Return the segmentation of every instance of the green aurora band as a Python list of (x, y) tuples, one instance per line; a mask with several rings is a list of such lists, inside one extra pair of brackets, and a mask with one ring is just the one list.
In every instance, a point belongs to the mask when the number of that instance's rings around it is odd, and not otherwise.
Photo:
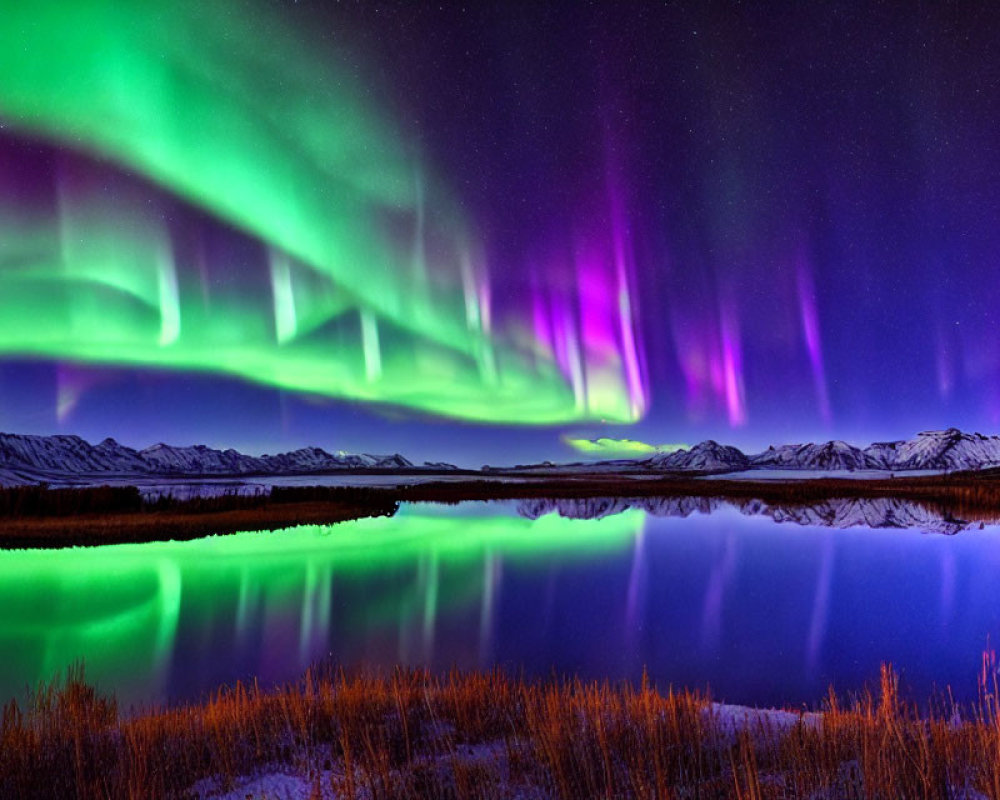
[(679, 450), (688, 449), (691, 445), (683, 444), (668, 444), (654, 445), (639, 441), (625, 438), (621, 439), (602, 437), (591, 439), (568, 436), (563, 436), (562, 441), (577, 451), (590, 455), (605, 457), (627, 457), (634, 458), (639, 456), (675, 452)]
[[(475, 611), (484, 619), (492, 614), (493, 564), (545, 562), (545, 556), (585, 557), (628, 547), (642, 527), (644, 512), (630, 511), (597, 520), (570, 520), (551, 514), (532, 521), (500, 512), (457, 517), (454, 510), (404, 506), (396, 517), (367, 519), (327, 526), (305, 526), (278, 532), (245, 533), (185, 542), (0, 552), (0, 647), (8, 656), (0, 666), (0, 691), (12, 695), (37, 682), (51, 680), (76, 661), (84, 660), (88, 678), (128, 702), (161, 699), (168, 685), (178, 634), (244, 641), (269, 620), (282, 620), (281, 629), (295, 632), (288, 668), (291, 675), (306, 668), (316, 656), (316, 641), (346, 664), (375, 639), (395, 641), (392, 658), (403, 663), (431, 662), (435, 628), (449, 618)], [(331, 624), (331, 597), (335, 587), (339, 605), (349, 596), (348, 617)], [(272, 662), (285, 656), (265, 647), (264, 659)]]
[[(458, 207), (352, 75), (326, 53), (316, 52), (258, 3), (250, 9), (223, 0), (162, 3), (97, 0), (41, 0), (5, 4), (0, 32), (0, 120), (21, 134), (56, 144), (75, 168), (57, 173), (56, 208), (25, 204), (0, 181), (0, 355), (219, 373), (293, 391), (393, 405), (450, 417), (490, 422), (551, 423), (589, 418), (627, 423), (637, 417), (618, 359), (594, 366), (596, 378), (583, 402), (522, 319), (494, 319), (485, 259)], [(220, 288), (198, 278), (200, 266), (179, 255), (157, 205), (163, 191), (249, 237), (266, 251), (270, 297), (232, 280)], [(109, 196), (102, 185), (112, 170), (126, 188)], [(220, 266), (240, 275), (241, 262)]]

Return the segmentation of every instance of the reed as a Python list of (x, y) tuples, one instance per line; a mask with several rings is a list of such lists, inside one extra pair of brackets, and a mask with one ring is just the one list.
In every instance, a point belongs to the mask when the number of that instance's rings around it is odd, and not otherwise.
[(712, 703), (707, 694), (669, 689), (662, 693), (644, 679), (640, 685), (512, 679), (501, 672), (452, 672), (444, 676), (403, 668), (388, 674), (353, 674), (322, 668), (312, 670), (296, 683), (265, 689), (254, 683), (223, 688), (198, 704), (126, 712), (88, 685), (81, 670), (73, 669), (59, 682), (37, 688), (23, 706), (8, 703), (0, 721), (0, 797), (122, 798), (191, 796), (192, 787), (228, 789), (238, 778), (266, 771), (291, 771), (308, 779), (315, 797), (378, 798), (488, 798), (508, 796), (574, 798), (939, 798), (980, 796), (1000, 800), (1000, 699), (990, 663), (977, 707), (959, 710), (947, 697), (924, 714), (899, 696), (895, 672), (884, 666), (878, 684), (847, 703), (831, 692), (817, 714), (734, 713)]

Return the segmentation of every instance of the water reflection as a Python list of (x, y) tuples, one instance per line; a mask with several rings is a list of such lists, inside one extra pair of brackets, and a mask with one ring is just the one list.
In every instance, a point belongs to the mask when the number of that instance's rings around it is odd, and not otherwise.
[[(439, 670), (501, 665), (529, 675), (572, 674), (598, 679), (638, 679), (645, 668), (659, 685), (706, 686), (730, 702), (793, 704), (819, 701), (831, 682), (844, 691), (856, 689), (892, 660), (916, 697), (951, 683), (959, 697), (974, 698), (976, 674), (987, 639), (1000, 640), (1000, 533), (992, 529), (956, 536), (925, 536), (907, 529), (888, 537), (857, 526), (842, 530), (774, 524), (774, 519), (807, 519), (773, 507), (754, 516), (744, 507), (697, 499), (659, 501), (611, 501), (403, 507), (397, 517), (185, 542), (52, 551), (0, 551), (0, 693), (7, 697), (83, 657), (91, 677), (127, 702), (194, 698), (222, 683), (255, 676), (265, 683), (294, 678), (309, 664), (325, 656), (347, 665), (425, 664)], [(853, 519), (856, 512), (831, 507), (810, 513), (827, 521)], [(905, 518), (897, 505), (882, 520)]]
[(626, 547), (641, 527), (644, 514), (637, 511), (585, 525), (554, 516), (534, 521), (478, 505), (461, 509), (410, 507), (394, 518), (375, 518), (332, 526), (307, 526), (276, 533), (249, 533), (194, 541), (43, 551), (0, 551), (0, 694), (8, 698), (29, 684), (52, 677), (75, 660), (85, 659), (88, 676), (129, 702), (191, 697), (242, 676), (272, 681), (294, 678), (315, 660), (329, 656), (346, 664), (421, 664), (474, 667), (491, 665), (499, 590), (505, 563), (528, 563), (557, 553), (561, 559), (595, 558)]
[(951, 535), (998, 522), (997, 513), (967, 509), (952, 509), (945, 506), (897, 498), (833, 498), (810, 504), (787, 504), (769, 503), (759, 499), (737, 499), (706, 497), (675, 496), (671, 497), (552, 499), (535, 499), (523, 501), (518, 505), (518, 513), (529, 519), (536, 519), (552, 512), (569, 519), (599, 519), (632, 510), (641, 510), (654, 516), (685, 518), (695, 513), (710, 514), (730, 507), (748, 516), (768, 516), (776, 522), (810, 526), (844, 529), (858, 527), (877, 529), (913, 529), (925, 532)]

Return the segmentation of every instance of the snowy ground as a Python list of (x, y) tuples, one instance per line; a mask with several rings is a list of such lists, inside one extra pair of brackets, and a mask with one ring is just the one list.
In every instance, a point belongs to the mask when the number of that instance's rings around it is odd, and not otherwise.
[[(345, 788), (346, 775), (341, 762), (329, 768), (317, 770), (311, 775), (298, 774), (289, 768), (265, 769), (256, 775), (238, 778), (229, 789), (220, 789), (216, 780), (203, 780), (191, 787), (189, 797), (207, 800), (334, 800), (349, 795)], [(487, 744), (463, 745), (441, 755), (417, 757), (414, 761), (414, 770), (449, 772), (457, 759), (466, 767), (483, 766), (498, 777), (502, 785), (502, 796), (524, 800), (547, 800), (549, 795), (536, 787), (528, 785), (514, 785), (509, 779), (506, 745), (502, 742)], [(368, 800), (370, 793), (361, 775), (356, 775), (354, 791), (356, 797)]]
[[(311, 775), (296, 774), (288, 767), (262, 769), (259, 774), (239, 777), (229, 789), (220, 788), (217, 781), (204, 780), (191, 787), (190, 796), (207, 800), (333, 800), (347, 795), (337, 787), (343, 787), (346, 776), (342, 764), (337, 764), (328, 769), (317, 770)], [(503, 741), (489, 744), (462, 745), (443, 755), (425, 758), (423, 764), (427, 769), (446, 768), (452, 759), (459, 759), (467, 766), (481, 765), (496, 773), (504, 783), (499, 789), (502, 796), (524, 800), (546, 800), (551, 796), (540, 787), (528, 785), (514, 785), (508, 780), (507, 751)], [(734, 736), (741, 731), (766, 729), (777, 731), (789, 729), (801, 720), (808, 726), (819, 726), (822, 716), (814, 712), (801, 713), (772, 709), (759, 709), (735, 705), (713, 703), (708, 713), (712, 715), (723, 733)], [(356, 784), (357, 797), (368, 798), (364, 787)]]

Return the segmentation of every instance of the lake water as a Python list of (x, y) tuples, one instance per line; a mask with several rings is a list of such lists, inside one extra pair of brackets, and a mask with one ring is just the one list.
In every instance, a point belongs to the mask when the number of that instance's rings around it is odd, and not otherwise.
[[(319, 658), (351, 666), (427, 665), (437, 670), (503, 665), (516, 673), (639, 680), (644, 668), (659, 686), (712, 687), (713, 697), (738, 704), (791, 705), (819, 703), (830, 683), (845, 693), (877, 677), (880, 662), (891, 661), (901, 672), (904, 689), (918, 701), (949, 683), (960, 699), (975, 700), (983, 650), (1000, 640), (1000, 531), (943, 515), (903, 506), (838, 505), (805, 511), (676, 498), (670, 501), (585, 501), (403, 506), (396, 517), (174, 543), (47, 551), (0, 551), (0, 697), (9, 698), (82, 658), (89, 678), (130, 705), (198, 698), (220, 684), (257, 676), (263, 684), (294, 678)], [(888, 525), (916, 524), (914, 529), (854, 527), (859, 520)]]

